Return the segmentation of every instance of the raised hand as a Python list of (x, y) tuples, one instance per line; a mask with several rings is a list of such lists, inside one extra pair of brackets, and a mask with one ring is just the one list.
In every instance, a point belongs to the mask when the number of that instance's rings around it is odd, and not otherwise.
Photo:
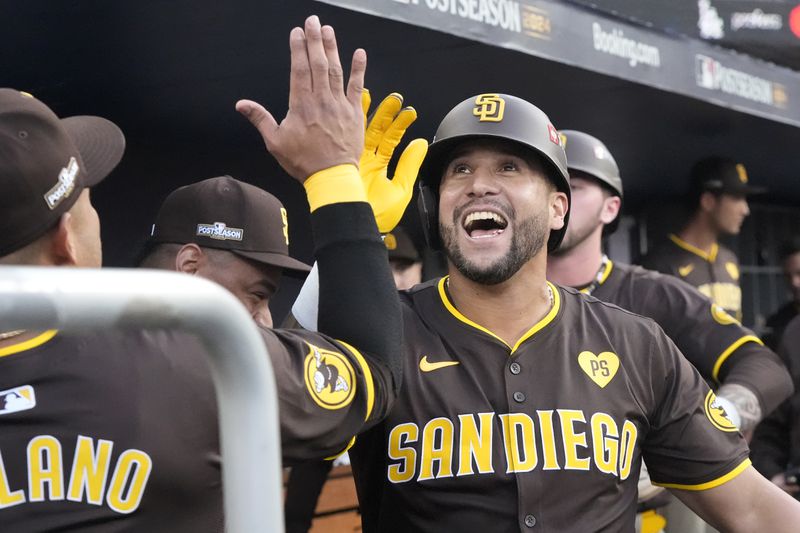
[(280, 123), (262, 105), (250, 100), (239, 100), (235, 108), (250, 120), (262, 136), (268, 150), (276, 159), (286, 172), (302, 183), (311, 175), (321, 170), (343, 164), (358, 165), (364, 143), (364, 117), (361, 102), (366, 66), (366, 51), (358, 48), (353, 55), (348, 83), (345, 90), (344, 77), (334, 31), (331, 26), (320, 26), (319, 18), (315, 15), (306, 19), (304, 29), (297, 27), (290, 32), (291, 67), (289, 99), (289, 108), (285, 117)]

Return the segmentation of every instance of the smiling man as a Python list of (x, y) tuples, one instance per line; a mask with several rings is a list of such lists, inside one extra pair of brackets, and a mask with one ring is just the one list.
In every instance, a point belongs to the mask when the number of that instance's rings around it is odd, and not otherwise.
[(273, 327), (269, 305), (270, 299), (278, 289), (283, 272), (306, 273), (310, 270), (309, 266), (290, 257), (288, 253), (288, 220), (286, 210), (277, 198), (262, 189), (227, 176), (222, 176), (201, 181), (175, 190), (164, 200), (153, 225), (142, 267), (174, 270), (207, 278), (222, 285), (240, 300), (261, 327)]
[(751, 469), (744, 441), (705, 382), (654, 322), (546, 281), (547, 252), (556, 248), (565, 234), (570, 193), (566, 158), (557, 132), (543, 112), (524, 100), (504, 94), (482, 94), (459, 103), (441, 122), (422, 169), (421, 206), (432, 246), (442, 246), (449, 260), (448, 275), (402, 293), (406, 347), (403, 389), (385, 421), (359, 437), (351, 453), (366, 532), (423, 531), (633, 531), (640, 460), (646, 458), (654, 481), (669, 488), (706, 519), (724, 531), (750, 531), (782, 516), (767, 529), (789, 531), (787, 516), (800, 520), (800, 507)]

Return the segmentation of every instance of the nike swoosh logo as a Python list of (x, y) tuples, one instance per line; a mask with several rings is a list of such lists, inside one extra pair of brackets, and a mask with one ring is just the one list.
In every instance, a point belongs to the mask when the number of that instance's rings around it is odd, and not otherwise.
[(694, 269), (694, 265), (692, 264), (688, 264), (688, 265), (681, 267), (678, 268), (678, 273), (679, 271), (680, 276), (685, 277), (690, 274), (693, 270)]
[(419, 364), (419, 368), (424, 372), (429, 372), (443, 368), (460, 364), (458, 361), (429, 362), (427, 356), (423, 356)]

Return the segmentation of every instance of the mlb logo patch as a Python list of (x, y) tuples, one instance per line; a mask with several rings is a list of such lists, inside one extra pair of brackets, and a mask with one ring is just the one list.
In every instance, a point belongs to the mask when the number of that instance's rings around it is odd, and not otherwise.
[(549, 136), (550, 141), (557, 145), (561, 145), (561, 142), (560, 135), (552, 124), (548, 124), (548, 128)]
[(0, 391), (0, 415), (3, 415), (31, 409), (36, 406), (36, 401), (33, 387), (29, 385), (25, 385), (11, 389)]

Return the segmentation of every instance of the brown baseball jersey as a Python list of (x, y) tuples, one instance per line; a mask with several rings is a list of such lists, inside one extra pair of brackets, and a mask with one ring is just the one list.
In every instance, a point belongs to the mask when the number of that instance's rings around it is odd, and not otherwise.
[(723, 245), (714, 244), (710, 252), (705, 252), (684, 241), (674, 234), (670, 234), (667, 241), (642, 259), (642, 265), (647, 268), (678, 277), (696, 288), (738, 320), (742, 317), (742, 301), (740, 283), (740, 272), (738, 260), (735, 254)]
[[(216, 402), (210, 373), (199, 342), (194, 337), (168, 333), (131, 333), (113, 332), (89, 335), (62, 334), (51, 331), (27, 342), (0, 350), (0, 529), (17, 533), (40, 531), (144, 531), (199, 532), (222, 531), (223, 516)], [(385, 393), (389, 370), (366, 362), (358, 351), (319, 334), (292, 330), (262, 330), (279, 386), (279, 408), (284, 459), (293, 460), (323, 457), (343, 450), (357, 431), (381, 417), (388, 403)]]
[(417, 286), (403, 295), (406, 353), (403, 389), (385, 421), (359, 437), (351, 453), (366, 532), (436, 531), (549, 532), (633, 531), (640, 463), (645, 458), (654, 482), (669, 487), (702, 490), (723, 484), (749, 466), (746, 445), (697, 371), (689, 364), (655, 322), (573, 290), (552, 286), (554, 301), (551, 311), (512, 346), (458, 312), (447, 292), (447, 277)]
[(582, 290), (597, 298), (656, 321), (684, 355), (708, 381), (742, 384), (755, 393), (759, 400), (764, 413), (770, 412), (792, 393), (791, 380), (784, 366), (776, 355), (764, 346), (759, 338), (730, 315), (691, 286), (677, 278), (642, 268), (605, 259), (596, 280)]

